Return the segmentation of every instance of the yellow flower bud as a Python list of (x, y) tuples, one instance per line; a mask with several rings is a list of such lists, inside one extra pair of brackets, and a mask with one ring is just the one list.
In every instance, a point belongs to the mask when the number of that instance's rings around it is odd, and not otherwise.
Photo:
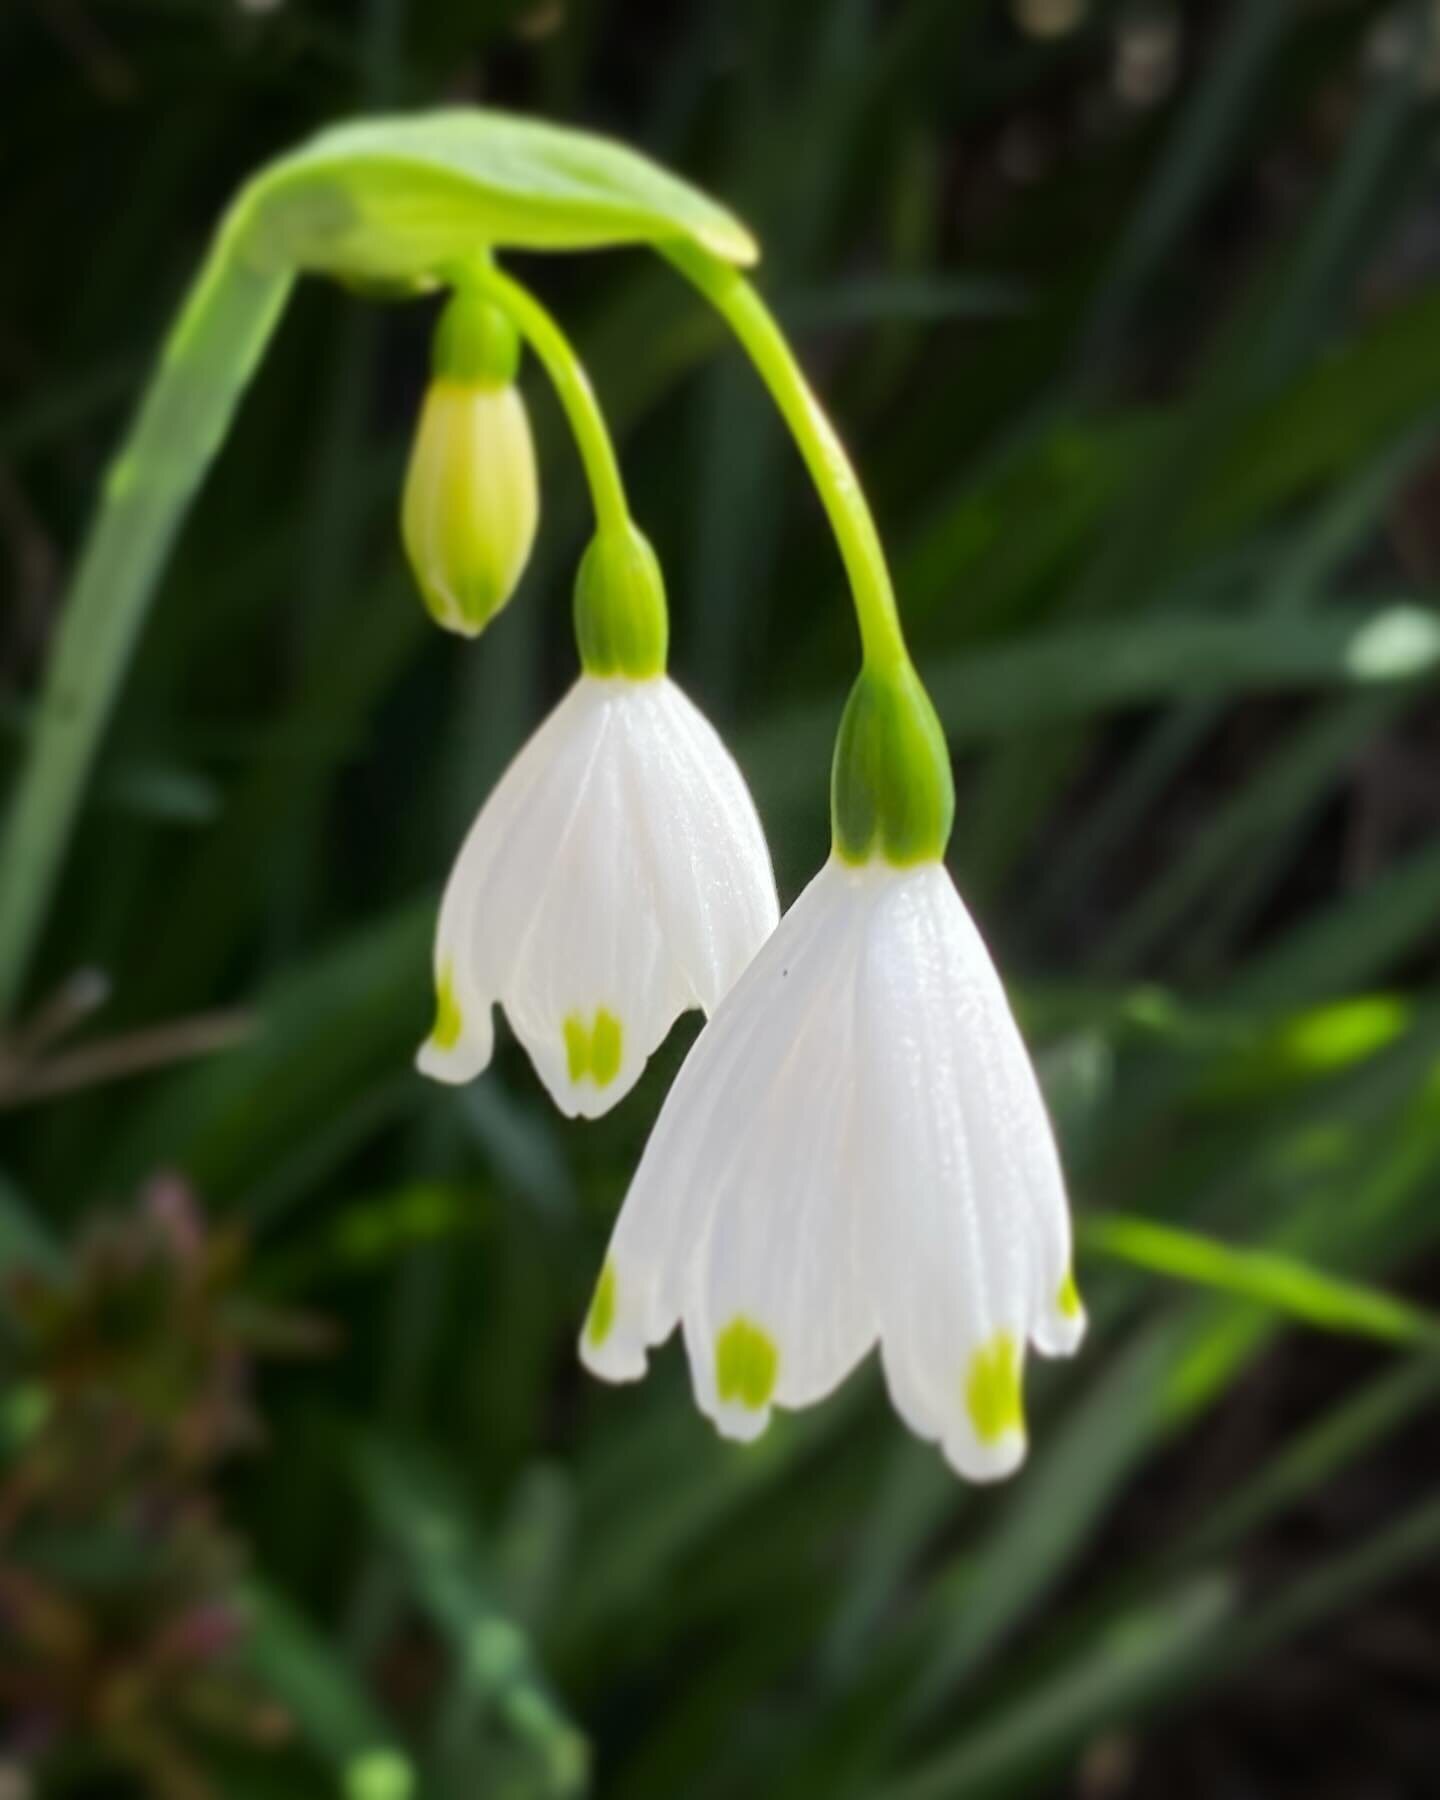
[(538, 484), (533, 443), (524, 404), (514, 384), (519, 344), (507, 319), (488, 303), (462, 292), (452, 298), (437, 328), (432, 379), (423, 404), (403, 493), (401, 520), (406, 553), (429, 610), (442, 626), (470, 637), (478, 634), (511, 597), (528, 560), (538, 522)]

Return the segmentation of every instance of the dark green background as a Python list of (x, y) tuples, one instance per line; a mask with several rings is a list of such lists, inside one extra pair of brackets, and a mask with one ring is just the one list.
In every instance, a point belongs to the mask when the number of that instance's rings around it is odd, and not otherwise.
[[(1093, 1336), (1075, 1366), (1033, 1370), (1031, 1464), (1003, 1490), (968, 1491), (890, 1415), (871, 1370), (748, 1453), (720, 1443), (691, 1408), (677, 1349), (635, 1390), (582, 1380), (571, 1349), (614, 1210), (693, 1024), (680, 1026), (635, 1095), (595, 1127), (565, 1125), (508, 1039), (495, 1071), (461, 1095), (414, 1077), (436, 893), (470, 815), (575, 669), (568, 605), (587, 509), (551, 397), (527, 377), (543, 460), (542, 540), (517, 599), (474, 647), (432, 630), (403, 569), (395, 515), (434, 309), (382, 306), (306, 282), (184, 533), (104, 752), (29, 1000), (94, 964), (114, 983), (107, 1007), (54, 1050), (235, 1007), (261, 1027), (243, 1049), (0, 1113), (5, 1243), (40, 1229), (62, 1240), (167, 1167), (251, 1241), (239, 1297), (283, 1297), (338, 1328), (330, 1353), (256, 1376), (268, 1441), (214, 1478), (260, 1597), (242, 1654), (294, 1723), (287, 1746), (246, 1752), (182, 1727), (217, 1794), (390, 1799), (376, 1745), (405, 1754), (423, 1796), (532, 1797), (579, 1791), (574, 1733), (589, 1741), (592, 1791), (620, 1800), (1391, 1797), (1432, 1794), (1440, 1777), (1436, 1457), (1429, 1360), (1282, 1329), (1274, 1314), (1081, 1254)], [(1440, 417), (1440, 50), (1421, 33), (1430, 9), (1349, 0), (1141, 3), (524, 4), (11, 0), (0, 16), (0, 777), (14, 775), (48, 631), (107, 456), (215, 218), (246, 172), (321, 122), (356, 110), (470, 98), (622, 134), (731, 203), (764, 242), (760, 278), (853, 449), (892, 552), (904, 615), (957, 758), (953, 868), (1012, 982), (1064, 1139), (1078, 1210), (1148, 1214), (1427, 1298), (1440, 1276), (1436, 614)], [(598, 386), (673, 598), (672, 669), (726, 732), (754, 786), (787, 901), (826, 852), (828, 750), (856, 653), (837, 560), (801, 468), (748, 368), (663, 265), (629, 253), (513, 263), (571, 328)], [(28, 1745), (13, 1707), (0, 1741), (55, 1794), (183, 1793)], [(0, 1525), (0, 1574), (33, 1553)]]

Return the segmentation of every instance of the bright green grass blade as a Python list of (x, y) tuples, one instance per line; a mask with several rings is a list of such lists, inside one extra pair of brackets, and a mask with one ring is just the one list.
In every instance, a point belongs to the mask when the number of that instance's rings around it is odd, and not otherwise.
[(1194, 1084), (1193, 1095), (1201, 1102), (1251, 1106), (1280, 1091), (1303, 1089), (1365, 1062), (1394, 1046), (1421, 1020), (1417, 1003), (1404, 996), (1382, 993), (1361, 995), (1285, 1013), (1277, 1022), (1258, 1015), (1251, 1024), (1239, 1024), (1228, 1045), (1214, 1040), (1218, 1054)]
[(1324, 1274), (1289, 1256), (1265, 1249), (1238, 1249), (1175, 1226), (1123, 1215), (1086, 1216), (1078, 1224), (1079, 1239), (1086, 1251), (1123, 1260), (1153, 1273), (1231, 1294), (1323, 1330), (1372, 1337), (1391, 1344), (1440, 1348), (1440, 1321), (1423, 1310), (1368, 1287)]

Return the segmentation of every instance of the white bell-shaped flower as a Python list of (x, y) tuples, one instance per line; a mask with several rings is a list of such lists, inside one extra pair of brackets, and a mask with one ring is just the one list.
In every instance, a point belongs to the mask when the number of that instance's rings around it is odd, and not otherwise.
[(512, 763), (481, 811), (460, 853), (443, 900), (436, 943), (437, 1019), (417, 1061), (422, 1071), (445, 1082), (466, 1082), (488, 1065), (493, 1049), (492, 1007), (499, 1002), (558, 1106), (568, 1115), (599, 1116), (629, 1091), (679, 1013), (694, 1006), (712, 1012), (779, 919), (775, 885), (763, 832), (743, 777), (713, 728), (668, 676), (583, 675)]
[(799, 1408), (825, 1397), (877, 1341), (893, 1403), (915, 1433), (940, 1443), (954, 1469), (974, 1479), (999, 1478), (1017, 1467), (1026, 1447), (1020, 1380), (1027, 1343), (1050, 1356), (1075, 1350), (1085, 1321), (1071, 1272), (1070, 1230), (1062, 1173), (1036, 1078), (991, 959), (942, 862), (847, 861), (837, 853), (806, 889), (700, 1035), (670, 1093), (621, 1212), (580, 1343), (585, 1364), (605, 1379), (630, 1380), (644, 1373), (648, 1350), (682, 1324), (698, 1403), (725, 1435), (748, 1440), (764, 1429), (773, 1406)]

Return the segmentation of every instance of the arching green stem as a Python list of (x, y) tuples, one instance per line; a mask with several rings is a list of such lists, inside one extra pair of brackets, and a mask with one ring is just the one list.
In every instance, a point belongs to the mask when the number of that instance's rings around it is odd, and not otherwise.
[(63, 610), (29, 747), (29, 761), (0, 835), (0, 1017), (12, 1007), (50, 897), (86, 779), (134, 647), (155, 581), (191, 499), (225, 435), (234, 408), (276, 324), (292, 282), (289, 272), (257, 270), (242, 258), (235, 231), (222, 230), (166, 344), (157, 373), (105, 479), (102, 504), (87, 537)]
[(867, 666), (879, 668), (908, 662), (890, 574), (874, 520), (845, 449), (797, 363), (785, 337), (761, 297), (743, 274), (694, 246), (676, 241), (660, 245), (667, 258), (715, 307), (732, 327), (778, 406), (807, 465), (833, 528), (850, 582)]
[(954, 792), (948, 749), (937, 715), (906, 649), (889, 571), (874, 520), (850, 460), (768, 308), (744, 275), (696, 247), (676, 242), (659, 248), (721, 313), (746, 349), (792, 432), (830, 519), (848, 575), (862, 643), (863, 664), (841, 721), (832, 768), (831, 803), (834, 852), (845, 861), (860, 865), (878, 857), (898, 867), (943, 858), (953, 822)]
[(467, 268), (463, 278), (466, 286), (490, 299), (506, 313), (546, 370), (572, 430), (590, 488), (598, 527), (603, 531), (627, 529), (630, 517), (618, 460), (593, 388), (574, 350), (554, 319), (529, 291), (485, 259)]

